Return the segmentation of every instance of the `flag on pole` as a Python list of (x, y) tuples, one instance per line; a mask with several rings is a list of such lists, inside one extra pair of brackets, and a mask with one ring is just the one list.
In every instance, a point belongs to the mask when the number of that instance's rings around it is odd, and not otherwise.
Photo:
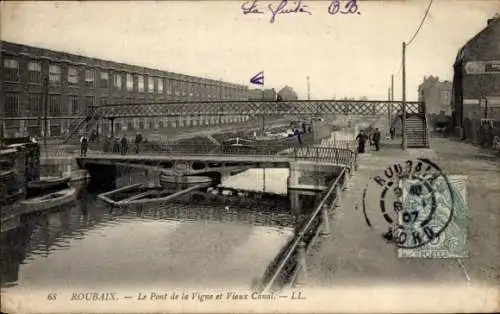
[(264, 75), (263, 71), (262, 71), (258, 73), (251, 78), (250, 81), (253, 84), (260, 85), (264, 85)]

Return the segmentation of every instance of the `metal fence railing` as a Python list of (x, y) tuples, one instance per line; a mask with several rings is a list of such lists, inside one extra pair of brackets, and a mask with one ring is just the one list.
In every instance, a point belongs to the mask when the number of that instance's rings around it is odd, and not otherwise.
[(333, 206), (337, 207), (341, 205), (341, 189), (347, 185), (348, 179), (350, 172), (348, 168), (343, 168), (341, 172), (329, 187), (327, 191), (323, 193), (320, 203), (316, 207), (314, 211), (298, 230), (293, 240), (277, 259), (276, 265), (271, 273), (265, 275), (263, 281), (261, 291), (267, 293), (275, 291), (286, 285), (292, 285), (303, 280), (302, 276), (307, 269), (306, 262), (306, 258), (307, 252), (312, 246), (319, 235), (329, 235), (330, 231), (329, 222), (329, 212)]
[[(219, 146), (214, 145), (192, 144), (174, 144), (170, 145), (166, 144), (148, 144), (150, 145), (141, 144), (137, 154), (135, 145), (128, 145), (126, 155), (129, 156), (149, 156), (168, 155), (177, 156), (181, 155), (200, 156), (245, 156), (266, 157), (271, 160), (276, 159), (289, 158), (299, 160), (307, 160), (333, 163), (351, 168), (356, 157), (355, 151), (349, 148), (340, 148), (321, 146), (301, 146), (297, 145), (291, 146), (270, 145), (238, 146), (225, 145)], [(40, 154), (40, 158), (72, 158), (80, 156), (80, 147), (76, 145), (41, 145)], [(106, 147), (92, 144), (88, 146), (87, 156), (104, 155), (112, 155), (121, 154), (121, 147)]]

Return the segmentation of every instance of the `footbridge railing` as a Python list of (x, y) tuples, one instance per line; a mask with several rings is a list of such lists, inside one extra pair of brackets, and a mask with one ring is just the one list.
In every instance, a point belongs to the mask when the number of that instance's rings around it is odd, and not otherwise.
[[(298, 160), (324, 162), (345, 166), (351, 168), (354, 164), (356, 157), (355, 151), (349, 148), (341, 148), (318, 146), (302, 146), (298, 145), (283, 147), (278, 147), (266, 145), (257, 146), (213, 146), (201, 144), (173, 144), (169, 145), (140, 146), (139, 154), (136, 151), (136, 147), (132, 145), (128, 146), (125, 156), (131, 158), (140, 157), (147, 161), (151, 160), (150, 156), (198, 156), (202, 157), (215, 156), (246, 156), (265, 157), (271, 161), (279, 159), (288, 158)], [(70, 146), (52, 145), (41, 149), (41, 157), (45, 158), (80, 157), (80, 148), (76, 146)], [(121, 155), (121, 147), (108, 147), (104, 148), (101, 145), (97, 146), (90, 146), (86, 156), (111, 156)]]
[(352, 172), (348, 168), (344, 168), (338, 176), (323, 194), (321, 200), (313, 212), (297, 231), (294, 239), (277, 259), (277, 263), (272, 272), (265, 275), (261, 291), (266, 293), (278, 290), (285, 286), (298, 285), (302, 285), (306, 283), (307, 271), (307, 264), (306, 259), (307, 253), (312, 247), (319, 236), (330, 236), (329, 213), (332, 208), (341, 206), (341, 190), (347, 188), (348, 180)]
[[(385, 115), (389, 112), (396, 113), (402, 109), (402, 101), (354, 100), (306, 100), (274, 101), (250, 101), (197, 101), (193, 102), (175, 101), (128, 103), (103, 105), (95, 108), (103, 118), (157, 117), (180, 116), (192, 115), (205, 116), (244, 115), (250, 116), (261, 115), (269, 116), (296, 115), (309, 115), (318, 116), (343, 114), (348, 115)], [(409, 102), (405, 103), (407, 113), (419, 113), (425, 110), (424, 104), (420, 102)]]

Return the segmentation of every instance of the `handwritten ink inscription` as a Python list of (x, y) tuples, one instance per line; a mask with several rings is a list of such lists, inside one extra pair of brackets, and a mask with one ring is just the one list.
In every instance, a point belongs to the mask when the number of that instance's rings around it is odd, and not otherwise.
[(244, 15), (251, 14), (261, 14), (265, 13), (261, 11), (258, 6), (258, 0), (254, 0), (251, 2), (246, 2), (240, 6), (242, 10)]
[(286, 14), (295, 13), (293, 14), (302, 13), (306, 13), (310, 15), (313, 14), (307, 9), (307, 5), (304, 5), (301, 0), (295, 2), (294, 5), (287, 5), (289, 4), (288, 0), (282, 0), (276, 8), (273, 8), (272, 4), (269, 4), (268, 7), (272, 14), (272, 16), (270, 20), (271, 23), (274, 23), (276, 18), (277, 14)]
[[(278, 5), (274, 5), (270, 2), (267, 7), (271, 15), (270, 23), (274, 23), (279, 14), (303, 14), (312, 15), (311, 11), (305, 3), (305, 0), (292, 1), (282, 0)], [(327, 8), (327, 12), (331, 15), (344, 14), (344, 15), (351, 14), (361, 14), (359, 10), (357, 0), (347, 0), (343, 6), (340, 0), (331, 0)], [(259, 5), (259, 0), (246, 1), (241, 6), (242, 12), (244, 15), (253, 14), (264, 14), (264, 12)]]
[(344, 8), (345, 9), (341, 10), (341, 1), (339, 0), (331, 0), (331, 1), (328, 7), (328, 13), (332, 15), (341, 14), (361, 14), (359, 10), (358, 9), (357, 0), (350, 0), (345, 3)]

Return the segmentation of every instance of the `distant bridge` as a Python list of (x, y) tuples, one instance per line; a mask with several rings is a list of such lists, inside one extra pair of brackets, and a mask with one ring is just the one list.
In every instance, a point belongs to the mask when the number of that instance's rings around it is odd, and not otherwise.
[[(251, 116), (260, 115), (316, 115), (320, 116), (329, 115), (384, 115), (390, 112), (397, 112), (403, 109), (403, 103), (399, 101), (324, 100), (297, 100), (293, 101), (212, 101), (188, 102), (155, 102), (114, 104), (94, 107), (90, 110), (101, 118), (165, 117), (193, 115), (208, 116), (247, 115)], [(425, 113), (425, 106), (423, 102), (406, 102), (406, 113)]]
[(83, 119), (76, 119), (70, 125), (68, 134), (65, 139), (65, 143), (76, 133), (83, 128), (86, 133), (90, 129), (89, 125), (103, 119), (109, 120), (111, 124), (111, 133), (113, 134), (115, 119), (189, 117), (197, 118), (200, 126), (210, 124), (215, 117), (237, 121), (245, 121), (250, 117), (261, 117), (272, 116), (295, 115), (313, 117), (322, 117), (332, 115), (379, 116), (388, 116), (399, 115), (404, 111), (408, 114), (425, 116), (426, 109), (424, 102), (406, 102), (404, 106), (401, 101), (321, 100), (297, 100), (293, 101), (210, 101), (188, 102), (152, 102), (111, 104), (86, 108)]

